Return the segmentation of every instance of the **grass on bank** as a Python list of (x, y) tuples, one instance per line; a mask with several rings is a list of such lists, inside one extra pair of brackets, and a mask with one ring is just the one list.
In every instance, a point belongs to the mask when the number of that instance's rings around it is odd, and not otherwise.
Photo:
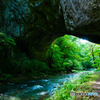
[(70, 92), (76, 92), (77, 93), (82, 92), (80, 93), (85, 92), (94, 92), (94, 90), (92, 90), (91, 86), (93, 83), (94, 82), (98, 79), (100, 74), (98, 73), (100, 72), (94, 72), (96, 73), (85, 75), (87, 76), (82, 75), (84, 76), (81, 75), (81, 79), (77, 79), (73, 81), (67, 82), (69, 83), (64, 83), (64, 86), (60, 88), (60, 89), (55, 91), (54, 95), (53, 95), (49, 98), (46, 100), (89, 100), (91, 98), (91, 100), (94, 100), (92, 99), (93, 97), (88, 97), (90, 96), (86, 97), (74, 97), (76, 96), (72, 97), (70, 96)]

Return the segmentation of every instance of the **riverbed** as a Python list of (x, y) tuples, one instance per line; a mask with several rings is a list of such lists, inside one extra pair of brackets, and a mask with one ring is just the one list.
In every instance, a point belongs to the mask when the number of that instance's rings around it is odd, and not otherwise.
[(43, 100), (50, 96), (50, 95), (54, 94), (54, 90), (58, 89), (62, 87), (64, 82), (66, 82), (73, 81), (73, 80), (78, 78), (82, 75), (85, 75), (89, 73), (93, 73), (95, 71), (91, 70), (93, 71), (84, 71), (76, 73), (68, 74), (61, 75), (52, 77), (52, 78), (41, 79), (37, 80), (33, 80), (27, 81), (24, 83), (17, 84), (13, 83), (6, 84), (2, 85), (0, 85), (0, 98), (3, 98), (1, 99), (0, 100)]

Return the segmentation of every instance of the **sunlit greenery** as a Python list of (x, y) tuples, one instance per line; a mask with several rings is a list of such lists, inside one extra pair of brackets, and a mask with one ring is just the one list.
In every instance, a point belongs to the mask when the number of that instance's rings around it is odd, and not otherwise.
[(91, 43), (85, 40), (80, 39), (73, 36), (70, 36), (66, 35), (57, 39), (53, 42), (49, 51), (49, 61), (50, 69), (51, 67), (53, 72), (53, 70), (56, 71), (66, 71), (68, 72), (73, 70), (77, 70), (88, 69), (94, 67), (99, 67), (100, 59), (100, 50), (99, 52), (100, 47), (99, 45)]
[(93, 74), (89, 74), (85, 76), (83, 75), (81, 75), (79, 79), (75, 79), (74, 81), (71, 81), (63, 84), (65, 85), (58, 90), (56, 90), (54, 95), (53, 95), (49, 98), (46, 100), (82, 100), (80, 99), (85, 100), (89, 100), (91, 97), (91, 100), (94, 100), (94, 97), (92, 97), (86, 96), (88, 97), (84, 96), (80, 97), (79, 95), (79, 97), (75, 96), (70, 96), (70, 92), (82, 93), (86, 92), (84, 93), (88, 92), (86, 93), (90, 92), (94, 92), (94, 90), (92, 90), (91, 85), (94, 84), (92, 83), (96, 81), (97, 78), (98, 80), (100, 73), (97, 72)]
[[(29, 58), (25, 52), (19, 52), (19, 49), (21, 49), (18, 45), (13, 39), (7, 37), (4, 33), (0, 33), (0, 52), (3, 52), (1, 53), (0, 54), (0, 71), (2, 78), (1, 76), (0, 80), (10, 79), (8, 78), (17, 75), (26, 75), (30, 77), (31, 76), (41, 76), (50, 75), (58, 73), (68, 73), (82, 70), (86, 70), (92, 68), (97, 68), (99, 71), (100, 67), (100, 45), (98, 44), (91, 43), (85, 40), (80, 39), (73, 36), (66, 35), (58, 38), (55, 40), (53, 42), (48, 50), (47, 56), (45, 61), (43, 62), (37, 60), (33, 58)], [(13, 72), (12, 70), (13, 68)]]

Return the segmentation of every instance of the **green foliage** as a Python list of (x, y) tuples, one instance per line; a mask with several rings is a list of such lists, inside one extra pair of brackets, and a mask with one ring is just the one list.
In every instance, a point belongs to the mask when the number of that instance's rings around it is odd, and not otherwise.
[(4, 81), (9, 80), (13, 77), (12, 76), (11, 74), (5, 74), (3, 73), (0, 78), (0, 81)]
[(65, 36), (58, 38), (53, 42), (50, 48), (49, 53), (49, 58), (51, 62), (49, 63), (49, 67), (50, 67), (52, 71), (60, 72), (61, 71), (65, 71), (69, 72), (73, 70), (79, 70), (88, 69), (93, 67), (97, 67), (96, 68), (100, 66), (100, 46), (92, 43), (88, 42), (84, 44), (85, 43), (82, 43), (80, 39), (73, 36), (71, 36), (65, 35)]
[(13, 48), (11, 47), (16, 45), (16, 44), (14, 40), (10, 38), (7, 37), (6, 34), (2, 33), (0, 33), (0, 46), (6, 47), (9, 48)]
[(35, 67), (33, 67), (35, 71), (36, 73), (37, 71), (37, 75), (39, 71), (42, 75), (43, 74), (45, 73), (45, 74), (49, 73), (49, 68), (46, 63), (38, 61), (39, 60), (32, 60), (33, 66)]
[(0, 54), (0, 58), (2, 58), (3, 59), (6, 55), (6, 57), (11, 56), (9, 55), (13, 48), (16, 44), (14, 40), (10, 38), (7, 37), (6, 34), (2, 33), (0, 33), (0, 52), (3, 52), (1, 53)]
[(40, 75), (45, 73), (45, 74), (49, 73), (49, 68), (46, 63), (38, 61), (39, 60), (30, 59), (27, 57), (25, 56), (21, 58), (16, 60), (17, 59), (13, 59), (12, 58), (11, 63), (12, 68), (14, 66), (13, 72), (11, 73), (17, 73), (24, 74), (28, 74), (32, 73), (34, 75)]
[(9, 65), (9, 59), (10, 59), (12, 55), (13, 49), (16, 44), (14, 40), (6, 36), (6, 34), (2, 33), (0, 33), (0, 53), (1, 51), (0, 56), (0, 73), (5, 72), (3, 71), (7, 72), (7, 68)]
[(99, 68), (100, 66), (100, 58), (99, 58), (95, 60), (95, 64), (91, 65), (95, 68)]
[(52, 65), (52, 71), (59, 71), (60, 70), (61, 72), (62, 68), (61, 69), (62, 65), (61, 66), (62, 63), (63, 58), (62, 60), (61, 55), (61, 54), (59, 46), (55, 45), (52, 44), (50, 50), (50, 55), (48, 56), (52, 57), (52, 62), (50, 62)]
[[(0, 33), (0, 52), (3, 52), (1, 53), (0, 54), (0, 74), (2, 75), (0, 80), (4, 80), (3, 79), (5, 80), (9, 78), (11, 74), (16, 75), (14, 74), (19, 75), (21, 74), (26, 75), (31, 74), (32, 76), (35, 75), (41, 75), (45, 73), (45, 74), (49, 74), (49, 68), (47, 64), (43, 62), (41, 62), (37, 60), (31, 59), (28, 57), (27, 57), (25, 53), (21, 53), (17, 52), (17, 53), (13, 50), (17, 49), (18, 51), (19, 47), (18, 50), (16, 46), (16, 48), (13, 47), (17, 45), (16, 44), (14, 40), (8, 37), (3, 33)], [(13, 57), (12, 56), (13, 52), (15, 53)], [(5, 61), (6, 59), (6, 63)]]
[(92, 65), (94, 68), (98, 68), (99, 70), (100, 66), (100, 45), (94, 45), (93, 49), (94, 57), (94, 64)]
[(52, 65), (52, 69), (54, 70), (55, 69), (59, 71), (59, 70), (62, 71), (66, 70), (67, 72), (73, 70), (71, 69), (75, 69), (79, 70), (83, 69), (83, 66), (81, 64), (81, 59), (80, 55), (79, 48), (77, 48), (77, 42), (76, 44), (77, 38), (75, 37), (73, 37), (71, 36), (66, 35), (57, 39), (53, 42), (49, 51), (50, 52), (50, 56), (48, 56), (52, 58), (52, 63), (51, 61)]
[[(62, 87), (58, 90), (57, 90), (54, 92), (56, 93), (49, 98), (45, 100), (82, 100), (80, 99), (85, 100), (89, 100), (89, 97), (79, 98), (78, 98), (74, 96), (72, 96), (74, 97), (70, 96), (70, 92), (75, 92), (80, 93), (81, 91), (81, 93), (85, 91), (86, 92), (91, 92), (92, 88), (91, 90), (91, 85), (93, 85), (89, 82), (93, 82), (97, 80), (99, 76), (99, 74), (95, 73), (96, 74), (91, 74), (87, 73), (87, 75), (82, 74), (78, 79), (73, 79), (73, 81), (65, 82), (63, 87)], [(94, 98), (90, 99), (93, 100), (93, 99)]]
[[(20, 74), (34, 76), (42, 75), (47, 74), (53, 74), (64, 72), (68, 72), (66, 73), (72, 72), (72, 70), (76, 71), (77, 70), (90, 69), (88, 68), (94, 67), (100, 69), (100, 46), (89, 42), (85, 43), (81, 43), (80, 39), (73, 36), (70, 36), (66, 35), (62, 37), (56, 39), (51, 45), (49, 50), (48, 51), (48, 57), (46, 60), (46, 62), (42, 62), (34, 59), (31, 57), (30, 57), (27, 55), (28, 53), (27, 47), (24, 47), (23, 45), (24, 42), (18, 43), (21, 44), (23, 47), (22, 46), (23, 50), (24, 51), (26, 50), (27, 54), (24, 52), (20, 52), (19, 47), (21, 50), (21, 47), (16, 46), (16, 44), (13, 39), (7, 37), (4, 33), (0, 33), (0, 52), (3, 52), (1, 53), (0, 54), (0, 74), (4, 75), (1, 77), (5, 77), (8, 78), (8, 76), (6, 75), (13, 74), (13, 75), (16, 74), (16, 75)], [(37, 54), (39, 53), (36, 50)], [(31, 46), (30, 50), (32, 48)], [(5, 74), (5, 75), (2, 74), (6, 73)], [(31, 50), (32, 51), (34, 48)], [(15, 49), (14, 47), (15, 45)], [(6, 59), (6, 63), (5, 61)], [(12, 70), (13, 68), (13, 72)]]

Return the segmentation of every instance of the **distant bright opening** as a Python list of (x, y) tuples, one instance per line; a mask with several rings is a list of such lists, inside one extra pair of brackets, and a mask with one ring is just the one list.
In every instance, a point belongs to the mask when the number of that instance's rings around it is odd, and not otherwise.
[(88, 42), (88, 40), (82, 39), (80, 39), (80, 42), (84, 44)]

